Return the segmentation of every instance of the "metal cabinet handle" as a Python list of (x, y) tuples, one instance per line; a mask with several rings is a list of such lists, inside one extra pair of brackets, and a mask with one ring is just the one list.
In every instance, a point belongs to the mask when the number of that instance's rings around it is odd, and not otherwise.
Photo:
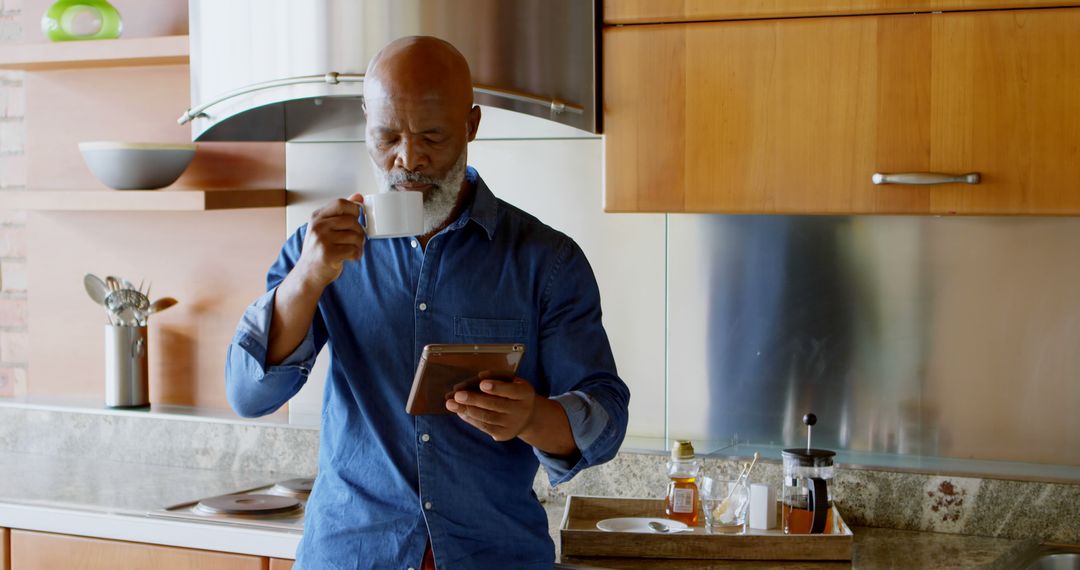
[(980, 173), (970, 173), (958, 175), (927, 172), (915, 172), (911, 173), (874, 173), (871, 180), (875, 185), (890, 184), (917, 185), (941, 184), (956, 183), (979, 184), (981, 179)]

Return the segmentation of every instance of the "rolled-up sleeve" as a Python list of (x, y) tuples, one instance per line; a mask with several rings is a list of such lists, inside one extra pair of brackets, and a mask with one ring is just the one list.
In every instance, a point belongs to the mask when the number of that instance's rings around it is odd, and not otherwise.
[(575, 243), (567, 238), (549, 275), (541, 307), (541, 363), (554, 400), (560, 403), (566, 412), (579, 454), (569, 458), (559, 458), (535, 449), (536, 455), (547, 471), (550, 483), (556, 485), (569, 480), (583, 469), (604, 463), (615, 456), (625, 436), (628, 419), (629, 390), (617, 373), (608, 338), (603, 327), (599, 291), (594, 275), (584, 254)]
[(302, 388), (326, 337), (319, 312), (303, 341), (287, 358), (277, 365), (267, 367), (266, 358), (271, 321), (277, 287), (295, 264), (300, 252), (304, 228), (300, 228), (286, 243), (267, 275), (268, 290), (245, 310), (226, 355), (226, 394), (231, 407), (242, 417), (257, 417), (271, 413), (278, 409)]

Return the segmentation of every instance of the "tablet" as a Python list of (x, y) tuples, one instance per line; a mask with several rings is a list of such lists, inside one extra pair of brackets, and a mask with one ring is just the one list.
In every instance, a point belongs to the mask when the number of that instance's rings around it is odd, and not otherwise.
[(485, 371), (492, 373), (496, 379), (513, 380), (525, 349), (524, 344), (431, 344), (424, 347), (406, 406), (407, 414), (418, 415), (450, 414), (445, 405), (445, 401), (453, 397), (454, 392), (461, 390), (479, 391), (479, 373)]

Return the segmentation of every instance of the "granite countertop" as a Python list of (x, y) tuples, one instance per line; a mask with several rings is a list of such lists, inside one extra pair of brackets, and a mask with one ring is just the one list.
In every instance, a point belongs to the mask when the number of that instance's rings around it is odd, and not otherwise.
[[(154, 522), (155, 527), (146, 527), (145, 513), (198, 498), (243, 490), (310, 474), (181, 468), (75, 457), (0, 452), (0, 467), (5, 483), (0, 489), (0, 525), (21, 528), (12, 511), (27, 507), (47, 509), (51, 515), (42, 518), (31, 529), (107, 538), (215, 549), (204, 541), (222, 528), (203, 523)], [(664, 561), (637, 559), (566, 559), (561, 562), (601, 568), (796, 568), (844, 568), (869, 569), (903, 567), (966, 568), (1012, 568), (1018, 558), (1035, 546), (1033, 541), (863, 527), (854, 527), (854, 559), (852, 563), (775, 563), (724, 561)], [(106, 523), (99, 534), (74, 531), (56, 514), (65, 511), (91, 513), (107, 522), (118, 521), (113, 530)], [(273, 531), (258, 531), (259, 538), (247, 544), (243, 553), (286, 556), (299, 535), (283, 546)], [(564, 504), (547, 501), (549, 528), (557, 546)], [(175, 528), (198, 529), (208, 527), (208, 532), (193, 532), (186, 544), (177, 542)], [(130, 521), (141, 521), (142, 526), (130, 526)], [(221, 543), (232, 545), (231, 538)]]
[(205, 497), (241, 491), (304, 475), (278, 472), (202, 469), (123, 462), (74, 456), (55, 456), (26, 453), (0, 452), (0, 468), (4, 483), (0, 488), (0, 527), (135, 542), (289, 559), (293, 557), (301, 535), (293, 531), (256, 528), (152, 517), (147, 513)]
[(211, 496), (244, 490), (303, 475), (286, 473), (225, 471), (171, 467), (72, 457), (0, 452), (0, 470), (4, 475), (4, 485), (0, 486), (0, 502), (91, 510), (107, 513), (140, 515), (169, 506)]

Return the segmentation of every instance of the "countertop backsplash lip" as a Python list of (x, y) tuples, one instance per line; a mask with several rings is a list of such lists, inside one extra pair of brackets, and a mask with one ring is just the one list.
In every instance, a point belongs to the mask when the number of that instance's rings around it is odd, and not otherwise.
[(106, 414), (82, 411), (62, 411), (39, 408), (0, 406), (0, 452), (28, 453), (45, 455), (94, 458), (111, 461), (185, 468), (263, 472), (316, 473), (320, 432), (315, 429), (300, 429), (281, 425), (237, 422), (194, 421), (159, 415), (137, 414)]
[(66, 413), (78, 413), (104, 415), (136, 417), (155, 419), (249, 425), (312, 430), (319, 430), (319, 425), (311, 423), (296, 423), (290, 422), (289, 414), (284, 410), (259, 418), (243, 418), (236, 415), (232, 410), (225, 408), (212, 408), (159, 404), (151, 404), (150, 408), (107, 408), (102, 399), (58, 396), (19, 396), (0, 398), (0, 408), (5, 407), (25, 409), (33, 409)]
[[(315, 474), (318, 470), (319, 430), (246, 422), (203, 422), (149, 414), (108, 414), (0, 405), (0, 452), (24, 453), (152, 465), (239, 472)], [(1080, 544), (1080, 483), (1054, 483), (846, 468), (841, 464), (836, 473), (834, 498), (851, 525)], [(569, 482), (553, 489), (547, 484), (545, 474), (538, 470), (534, 490), (542, 503), (563, 505), (568, 494), (635, 497), (662, 497), (668, 481), (664, 470), (667, 454), (622, 452), (612, 462), (587, 470)], [(705, 471), (709, 475), (734, 477), (743, 459), (712, 456), (704, 457)], [(753, 479), (779, 485), (782, 465), (769, 457), (758, 464)]]

